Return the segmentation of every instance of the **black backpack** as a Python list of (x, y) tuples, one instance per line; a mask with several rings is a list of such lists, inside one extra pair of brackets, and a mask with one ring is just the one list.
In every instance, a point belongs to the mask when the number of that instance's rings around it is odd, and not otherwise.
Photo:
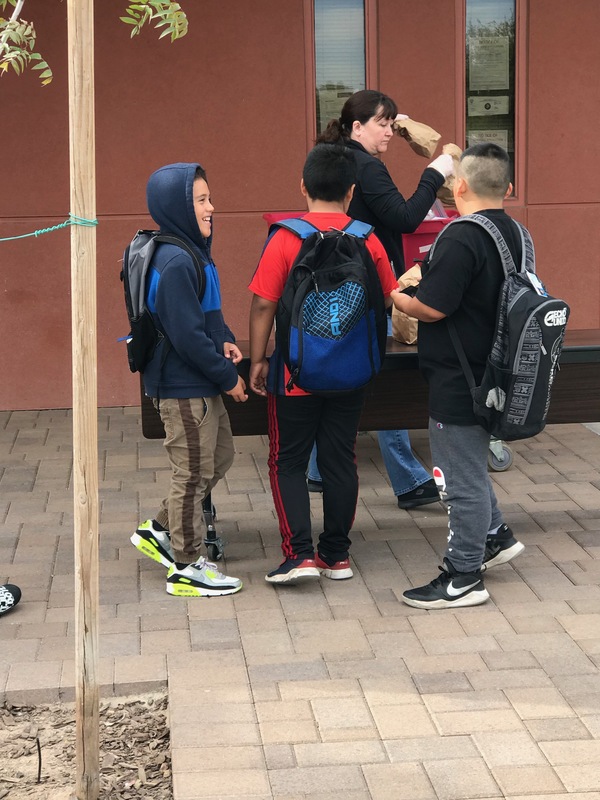
[[(519, 440), (537, 435), (544, 429), (549, 408), (552, 384), (557, 371), (570, 309), (564, 301), (550, 296), (535, 273), (535, 255), (532, 239), (526, 228), (514, 220), (520, 234), (522, 246), (521, 270), (517, 272), (513, 259), (505, 240), (494, 223), (485, 215), (473, 214), (458, 218), (445, 228), (461, 223), (479, 224), (491, 235), (498, 249), (505, 275), (498, 300), (495, 337), (481, 384), (477, 386), (453, 320), (447, 320), (450, 335), (471, 391), (475, 416), (479, 424), (494, 437), (507, 441)], [(433, 246), (429, 258), (433, 255)]]
[(333, 393), (353, 391), (367, 384), (380, 370), (385, 353), (387, 333), (387, 318), (384, 295), (376, 268), (365, 242), (373, 227), (353, 219), (343, 230), (331, 229), (323, 233), (306, 220), (294, 218), (277, 222), (271, 227), (270, 236), (279, 226), (289, 230), (302, 239), (303, 243), (289, 274), (276, 310), (276, 343), (290, 372), (287, 390), (295, 385), (312, 393)]
[(198, 299), (202, 300), (206, 285), (204, 266), (200, 261), (198, 255), (184, 239), (172, 234), (163, 234), (155, 230), (139, 230), (125, 250), (120, 277), (124, 287), (125, 303), (130, 325), (130, 332), (125, 338), (130, 371), (135, 372), (143, 372), (153, 356), (156, 348), (161, 340), (165, 339), (162, 358), (162, 364), (170, 348), (170, 344), (162, 332), (156, 328), (152, 315), (146, 304), (146, 278), (156, 247), (160, 243), (173, 244), (183, 249), (191, 256), (197, 272), (198, 282)]

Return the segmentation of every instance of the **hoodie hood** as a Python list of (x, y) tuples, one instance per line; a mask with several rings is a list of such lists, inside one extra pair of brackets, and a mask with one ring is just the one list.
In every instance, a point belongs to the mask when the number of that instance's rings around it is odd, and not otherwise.
[(159, 168), (149, 178), (146, 191), (148, 210), (162, 232), (175, 234), (182, 237), (193, 244), (209, 257), (212, 235), (207, 240), (201, 234), (194, 210), (193, 201), (193, 183), (198, 163), (176, 163)]

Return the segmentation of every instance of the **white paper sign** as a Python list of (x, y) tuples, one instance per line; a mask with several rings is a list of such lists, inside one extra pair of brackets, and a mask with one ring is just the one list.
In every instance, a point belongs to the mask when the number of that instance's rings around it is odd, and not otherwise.
[(502, 147), (506, 150), (508, 149), (508, 130), (476, 130), (468, 132), (468, 147), (478, 143), (494, 143)]
[(475, 97), (469, 97), (467, 106), (468, 116), (509, 115), (509, 96), (477, 96)]
[(469, 37), (469, 87), (471, 91), (481, 90), (485, 91), (494, 89), (503, 90), (509, 90), (509, 41), (508, 36)]

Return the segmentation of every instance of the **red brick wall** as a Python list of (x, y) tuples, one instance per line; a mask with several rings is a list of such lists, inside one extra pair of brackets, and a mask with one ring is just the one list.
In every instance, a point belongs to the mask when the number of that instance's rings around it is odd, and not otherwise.
[[(145, 212), (145, 182), (153, 169), (173, 161), (199, 161), (206, 167), (216, 208), (214, 253), (221, 275), (226, 316), (240, 339), (246, 338), (250, 296), (246, 288), (265, 237), (264, 211), (302, 209), (299, 180), (305, 153), (312, 143), (306, 133), (306, 107), (313, 93), (307, 77), (304, 0), (260, 0), (254, 3), (216, 0), (186, 3), (191, 33), (173, 46), (148, 29), (134, 40), (119, 19), (125, 0), (107, 0), (96, 6), (96, 97), (98, 256), (98, 385), (100, 406), (138, 404), (138, 381), (128, 370), (123, 348), (116, 340), (128, 331), (118, 274), (121, 252), (136, 228), (151, 224)], [(564, 296), (572, 306), (572, 328), (599, 327), (600, 307), (600, 199), (598, 185), (600, 101), (593, 79), (600, 71), (596, 32), (600, 29), (600, 6), (596, 0), (578, 0), (576, 13), (560, 0), (529, 0), (525, 5), (526, 62), (519, 113), (526, 148), (523, 190), (510, 212), (530, 226), (536, 242), (540, 272), (553, 292)], [(38, 47), (54, 68), (54, 83), (42, 89), (34, 73), (4, 76), (0, 82), (3, 142), (0, 163), (0, 237), (15, 236), (62, 222), (69, 213), (67, 45), (66, 4), (29, 0), (25, 6), (38, 31)], [(0, 245), (1, 280), (0, 327), (4, 379), (0, 384), (0, 410), (71, 406), (70, 233), (66, 230)], [(395, 0), (369, 0), (377, 8), (378, 53), (370, 71), (379, 75), (379, 87), (397, 100), (400, 110), (437, 128), (445, 141), (459, 141), (462, 88), (457, 82), (461, 18), (459, 1), (433, 0), (426, 6)], [(410, 194), (425, 163), (400, 139), (392, 143), (386, 162), (403, 193)]]

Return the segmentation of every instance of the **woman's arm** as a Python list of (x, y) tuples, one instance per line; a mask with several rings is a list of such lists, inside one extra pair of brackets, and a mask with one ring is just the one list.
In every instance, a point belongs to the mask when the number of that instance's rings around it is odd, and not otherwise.
[(373, 157), (371, 161), (364, 165), (359, 174), (359, 186), (363, 201), (381, 225), (393, 233), (412, 233), (424, 219), (435, 200), (437, 191), (444, 183), (444, 176), (434, 168), (425, 169), (416, 190), (408, 200), (398, 190), (384, 164)]

